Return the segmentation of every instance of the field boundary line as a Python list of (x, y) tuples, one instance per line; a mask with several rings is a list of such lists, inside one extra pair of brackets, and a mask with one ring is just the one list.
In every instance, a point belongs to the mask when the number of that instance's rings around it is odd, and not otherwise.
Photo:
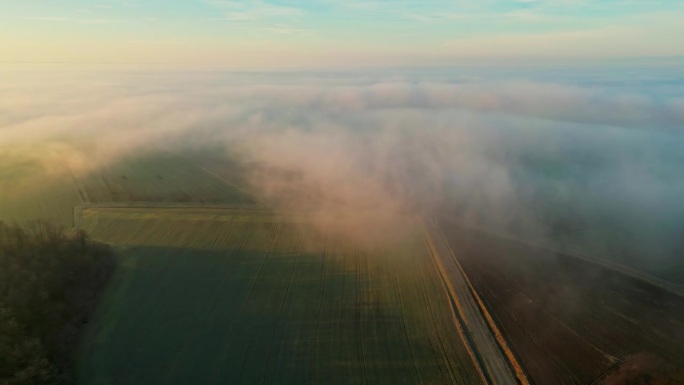
[(123, 210), (163, 210), (167, 209), (174, 210), (190, 210), (194, 209), (203, 210), (230, 211), (235, 210), (235, 211), (242, 210), (272, 214), (278, 214), (280, 213), (265, 207), (249, 204), (233, 204), (229, 205), (211, 204), (173, 203), (145, 202), (99, 202), (97, 203), (89, 203), (73, 206), (73, 227), (72, 231), (76, 231), (81, 227), (84, 210), (96, 210), (100, 209)]
[[(433, 301), (431, 301), (424, 279), (426, 279), (425, 272), (421, 270), (419, 273), (422, 293), (428, 307), (428, 312), (431, 323), (431, 325), (426, 325), (432, 328), (441, 352), (443, 361), (446, 366), (447, 373), (453, 384), (457, 383), (456, 376), (451, 365), (451, 361), (447, 355), (447, 350), (444, 346), (441, 333), (440, 333), (436, 323), (433, 308)], [(468, 348), (464, 341), (464, 346), (469, 355)], [(450, 309), (453, 319), (453, 310), (450, 305)], [(439, 271), (436, 271), (437, 275), (441, 275)], [(479, 366), (475, 364), (476, 371)], [(444, 288), (444, 284), (442, 281), (442, 288)], [(459, 324), (456, 329), (460, 328)], [(433, 261), (433, 267), (435, 267)], [(459, 330), (459, 336), (461, 333)]]
[(363, 284), (361, 272), (361, 252), (357, 245), (355, 251), (356, 261), (356, 276), (357, 280), (356, 285), (356, 313), (355, 317), (356, 327), (356, 337), (358, 342), (357, 349), (363, 370), (364, 374), (364, 384), (369, 385), (367, 365), (363, 346), (363, 342), (362, 313), (361, 303), (363, 302), (363, 295), (364, 291), (362, 289)]
[[(228, 255), (234, 259), (224, 270), (227, 272), (232, 270), (234, 266), (238, 263), (237, 256), (241, 253), (243, 248), (248, 241), (250, 233), (258, 226), (254, 223), (250, 222), (245, 229), (244, 234), (239, 240), (239, 245), (237, 249), (229, 250)], [(234, 322), (232, 322), (226, 334), (228, 338), (232, 338), (233, 333), (239, 322), (240, 313), (235, 318)], [(225, 365), (223, 366), (219, 366), (213, 370), (211, 378), (214, 379), (223, 375), (225, 369)], [(226, 344), (222, 347), (220, 356), (221, 362), (224, 361), (227, 355), (227, 348), (230, 346)], [(219, 287), (221, 289), (225, 286), (230, 274), (224, 274)], [(223, 235), (224, 227), (221, 227), (220, 235)], [(214, 302), (220, 301), (220, 298), (215, 298)], [(231, 221), (231, 225), (235, 222)], [(220, 237), (217, 238), (217, 242)]]
[(321, 274), (321, 290), (319, 298), (319, 303), (316, 320), (316, 324), (314, 332), (313, 341), (314, 345), (313, 349), (315, 353), (313, 358), (310, 363), (312, 365), (313, 379), (314, 383), (318, 383), (317, 379), (320, 374), (319, 364), (319, 332), (320, 321), (323, 305), (325, 292), (326, 274), (328, 254), (330, 245), (330, 235), (326, 233)]
[[(268, 254), (271, 253), (273, 245), (277, 237), (282, 230), (281, 225), (279, 224), (273, 224), (274, 228), (266, 250), (263, 252), (262, 257), (259, 263), (259, 268), (253, 279), (239, 312), (242, 316), (252, 294), (260, 275), (262, 274), (264, 264), (268, 258)], [(250, 338), (247, 344), (247, 347), (242, 358), (242, 362), (240, 366), (240, 379), (244, 377), (246, 362), (247, 364), (247, 356), (254, 340), (254, 338)]]
[(83, 187), (80, 182), (80, 179), (76, 177), (76, 176), (73, 171), (74, 170), (70, 170), (70, 175), (71, 175), (74, 186), (83, 203), (83, 204), (87, 204), (91, 203), (87, 192)]
[(74, 206), (83, 210), (86, 209), (141, 209), (145, 210), (168, 209), (199, 209), (236, 210), (240, 209), (245, 210), (260, 211), (279, 212), (263, 206), (252, 204), (215, 204), (184, 202), (156, 202), (140, 201), (138, 202), (104, 202), (90, 203)]
[(78, 231), (81, 226), (83, 205), (77, 205), (72, 208), (73, 214), (73, 227), (71, 231), (73, 232)]
[(399, 285), (399, 281), (398, 272), (395, 263), (394, 268), (394, 283), (395, 291), (397, 294), (400, 309), (401, 313), (403, 334), (405, 338), (406, 342), (411, 358), (413, 362), (413, 366), (418, 382), (422, 385), (423, 381), (420, 375), (420, 371), (418, 369), (418, 364), (414, 355), (407, 329), (406, 322), (406, 318), (407, 314), (405, 313), (404, 308), (403, 297)]
[(514, 370), (517, 378), (522, 385), (531, 385), (525, 374), (521, 364), (520, 364), (507, 343), (503, 335), (497, 326), (494, 320), (481, 299), (452, 250), (450, 245), (446, 240), (442, 231), (439, 226), (435, 225), (437, 231), (438, 231), (451, 255), (456, 265), (461, 272), (486, 321), (494, 335), (497, 342), (507, 358), (508, 361)]
[(294, 258), (283, 297), (279, 305), (278, 312), (276, 319), (275, 325), (271, 334), (264, 364), (264, 375), (262, 379), (261, 384), (267, 383), (269, 365), (273, 351), (274, 345), (275, 345), (274, 338), (278, 330), (280, 324), (283, 308), (290, 294), (290, 287), (292, 284), (292, 278), (296, 269), (301, 251), (301, 247), (304, 236), (303, 232), (300, 232)]
[[(180, 229), (170, 228), (164, 232), (164, 238), (170, 235), (174, 235), (180, 240), (180, 244), (185, 243), (196, 229), (193, 229), (194, 226), (190, 225), (190, 231), (181, 232)], [(188, 250), (180, 248), (178, 252), (172, 253), (170, 258), (165, 258), (165, 267), (168, 267), (169, 261), (177, 262), (178, 260), (182, 258), (184, 252)], [(181, 345), (181, 347), (176, 348), (170, 360), (174, 362), (177, 361), (179, 353), (185, 349), (185, 346)], [(136, 344), (131, 355), (138, 354), (142, 348), (143, 350), (143, 344)], [(143, 317), (141, 321), (146, 321), (153, 314), (149, 311), (144, 313)], [(179, 338), (185, 338), (190, 330), (185, 329)], [(157, 285), (155, 290), (153, 292), (158, 294), (162, 287), (161, 285)], [(172, 370), (166, 373), (166, 378), (172, 375)], [(133, 234), (129, 240), (136, 236), (138, 234)], [(150, 295), (149, 298), (154, 298), (156, 295)], [(178, 233), (173, 234), (174, 230)], [(187, 283), (185, 285), (187, 288)]]
[[(191, 249), (184, 247), (187, 241), (193, 238), (195, 234), (199, 231), (198, 220), (193, 219), (189, 225), (190, 230), (182, 234), (182, 239), (180, 242), (180, 252), (176, 253), (176, 258), (179, 259), (184, 258), (184, 253)], [(175, 353), (170, 360), (171, 361), (170, 368), (178, 368), (177, 362), (184, 356), (184, 352), (188, 349), (188, 344), (182, 343), (175, 349)], [(192, 336), (190, 331), (194, 328), (189, 327), (182, 332), (183, 333), (178, 335), (180, 340), (187, 343), (188, 335)], [(194, 326), (203, 315), (203, 312), (197, 312), (189, 323)], [(163, 383), (168, 383), (171, 378), (176, 374), (173, 370), (168, 370), (164, 376), (165, 380)], [(191, 291), (192, 290), (185, 290), (185, 295)]]
[[(437, 269), (444, 288), (450, 301), (450, 306), (454, 323), (459, 334), (470, 357), (473, 362), (483, 384), (491, 383), (485, 374), (482, 367), (482, 363), (477, 357), (476, 353), (471, 345), (470, 339), (463, 328), (467, 321), (465, 318), (464, 313), (459, 302), (454, 289), (448, 279), (446, 279), (446, 273), (443, 265), (438, 255), (439, 255), (427, 230), (421, 219), (425, 233), (425, 238), (433, 258), (433, 263)], [(456, 309), (451, 305), (456, 304)]]

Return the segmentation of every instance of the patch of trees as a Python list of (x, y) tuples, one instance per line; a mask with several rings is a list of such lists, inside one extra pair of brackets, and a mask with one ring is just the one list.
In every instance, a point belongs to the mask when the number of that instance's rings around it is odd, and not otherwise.
[(88, 321), (100, 294), (113, 269), (114, 261), (108, 246), (90, 241), (86, 233), (82, 231), (68, 234), (45, 223), (35, 223), (25, 228), (0, 222), (0, 385), (46, 384), (68, 384), (74, 381), (73, 359), (79, 333)]

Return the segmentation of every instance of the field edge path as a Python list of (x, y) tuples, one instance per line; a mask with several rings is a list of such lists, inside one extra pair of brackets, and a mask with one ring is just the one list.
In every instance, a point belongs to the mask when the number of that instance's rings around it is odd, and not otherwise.
[[(487, 310), (472, 286), (453, 253), (444, 240), (442, 233), (433, 220), (429, 218), (422, 220), (430, 250), (437, 264), (439, 273), (447, 285), (448, 293), (456, 306), (455, 310), (463, 321), (463, 328), (467, 334), (467, 339), (473, 342), (470, 348), (476, 351), (474, 355), (478, 365), (489, 383), (499, 385), (513, 385), (517, 384), (526, 385), (530, 384), (521, 367)], [(469, 346), (469, 341), (463, 341)]]

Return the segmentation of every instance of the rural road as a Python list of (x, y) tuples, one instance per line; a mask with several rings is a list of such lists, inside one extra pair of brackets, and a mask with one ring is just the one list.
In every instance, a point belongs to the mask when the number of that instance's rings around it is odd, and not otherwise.
[[(424, 221), (427, 238), (440, 274), (444, 281), (454, 312), (458, 318), (474, 358), (480, 366), (484, 378), (488, 384), (497, 385), (515, 385), (520, 384), (527, 385), (527, 381), (522, 373), (516, 373), (510, 363), (512, 357), (508, 356), (501, 347), (492, 329), (497, 329), (490, 326), (493, 321), (481, 309), (482, 304), (478, 302), (477, 294), (471, 288), (468, 280), (451, 250), (446, 243), (441, 231), (432, 219), (428, 219)], [(80, 228), (83, 209), (99, 208), (130, 209), (140, 208), (151, 209), (169, 209), (173, 208), (184, 209), (210, 209), (233, 210), (237, 209), (263, 211), (264, 207), (256, 205), (217, 205), (195, 204), (176, 204), (143, 202), (133, 203), (104, 202), (100, 203), (81, 205), (74, 207), (74, 222), (75, 228)]]
[(449, 294), (457, 307), (456, 311), (460, 314), (466, 336), (487, 380), (490, 384), (503, 385), (521, 384), (511, 367), (505, 354), (501, 350), (480, 309), (477, 301), (471, 292), (467, 279), (459, 266), (458, 262), (445, 241), (441, 232), (433, 220), (428, 219), (424, 222), (434, 256), (440, 271), (448, 286)]

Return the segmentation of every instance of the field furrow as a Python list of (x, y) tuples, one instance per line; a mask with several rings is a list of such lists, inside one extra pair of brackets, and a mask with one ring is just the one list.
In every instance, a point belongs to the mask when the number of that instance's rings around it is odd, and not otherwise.
[(257, 384), (361, 384), (480, 383), (475, 370), (449, 317), (450, 308), (441, 287), (429, 281), (438, 276), (420, 234), (398, 247), (366, 247), (322, 233), (309, 226), (260, 210), (221, 210), (182, 208), (91, 207), (84, 211), (83, 227), (93, 226), (94, 238), (118, 245), (120, 265), (82, 345), (78, 373), (82, 383)]
[(619, 361), (637, 353), (648, 352), (672, 363), (684, 362), (684, 337), (681, 332), (684, 304), (684, 298), (637, 279), (583, 260), (482, 231), (473, 229), (445, 220), (441, 224), (452, 248), (459, 250), (459, 259), (479, 294), (529, 374), (531, 380), (538, 384), (585, 384), (594, 381)]

